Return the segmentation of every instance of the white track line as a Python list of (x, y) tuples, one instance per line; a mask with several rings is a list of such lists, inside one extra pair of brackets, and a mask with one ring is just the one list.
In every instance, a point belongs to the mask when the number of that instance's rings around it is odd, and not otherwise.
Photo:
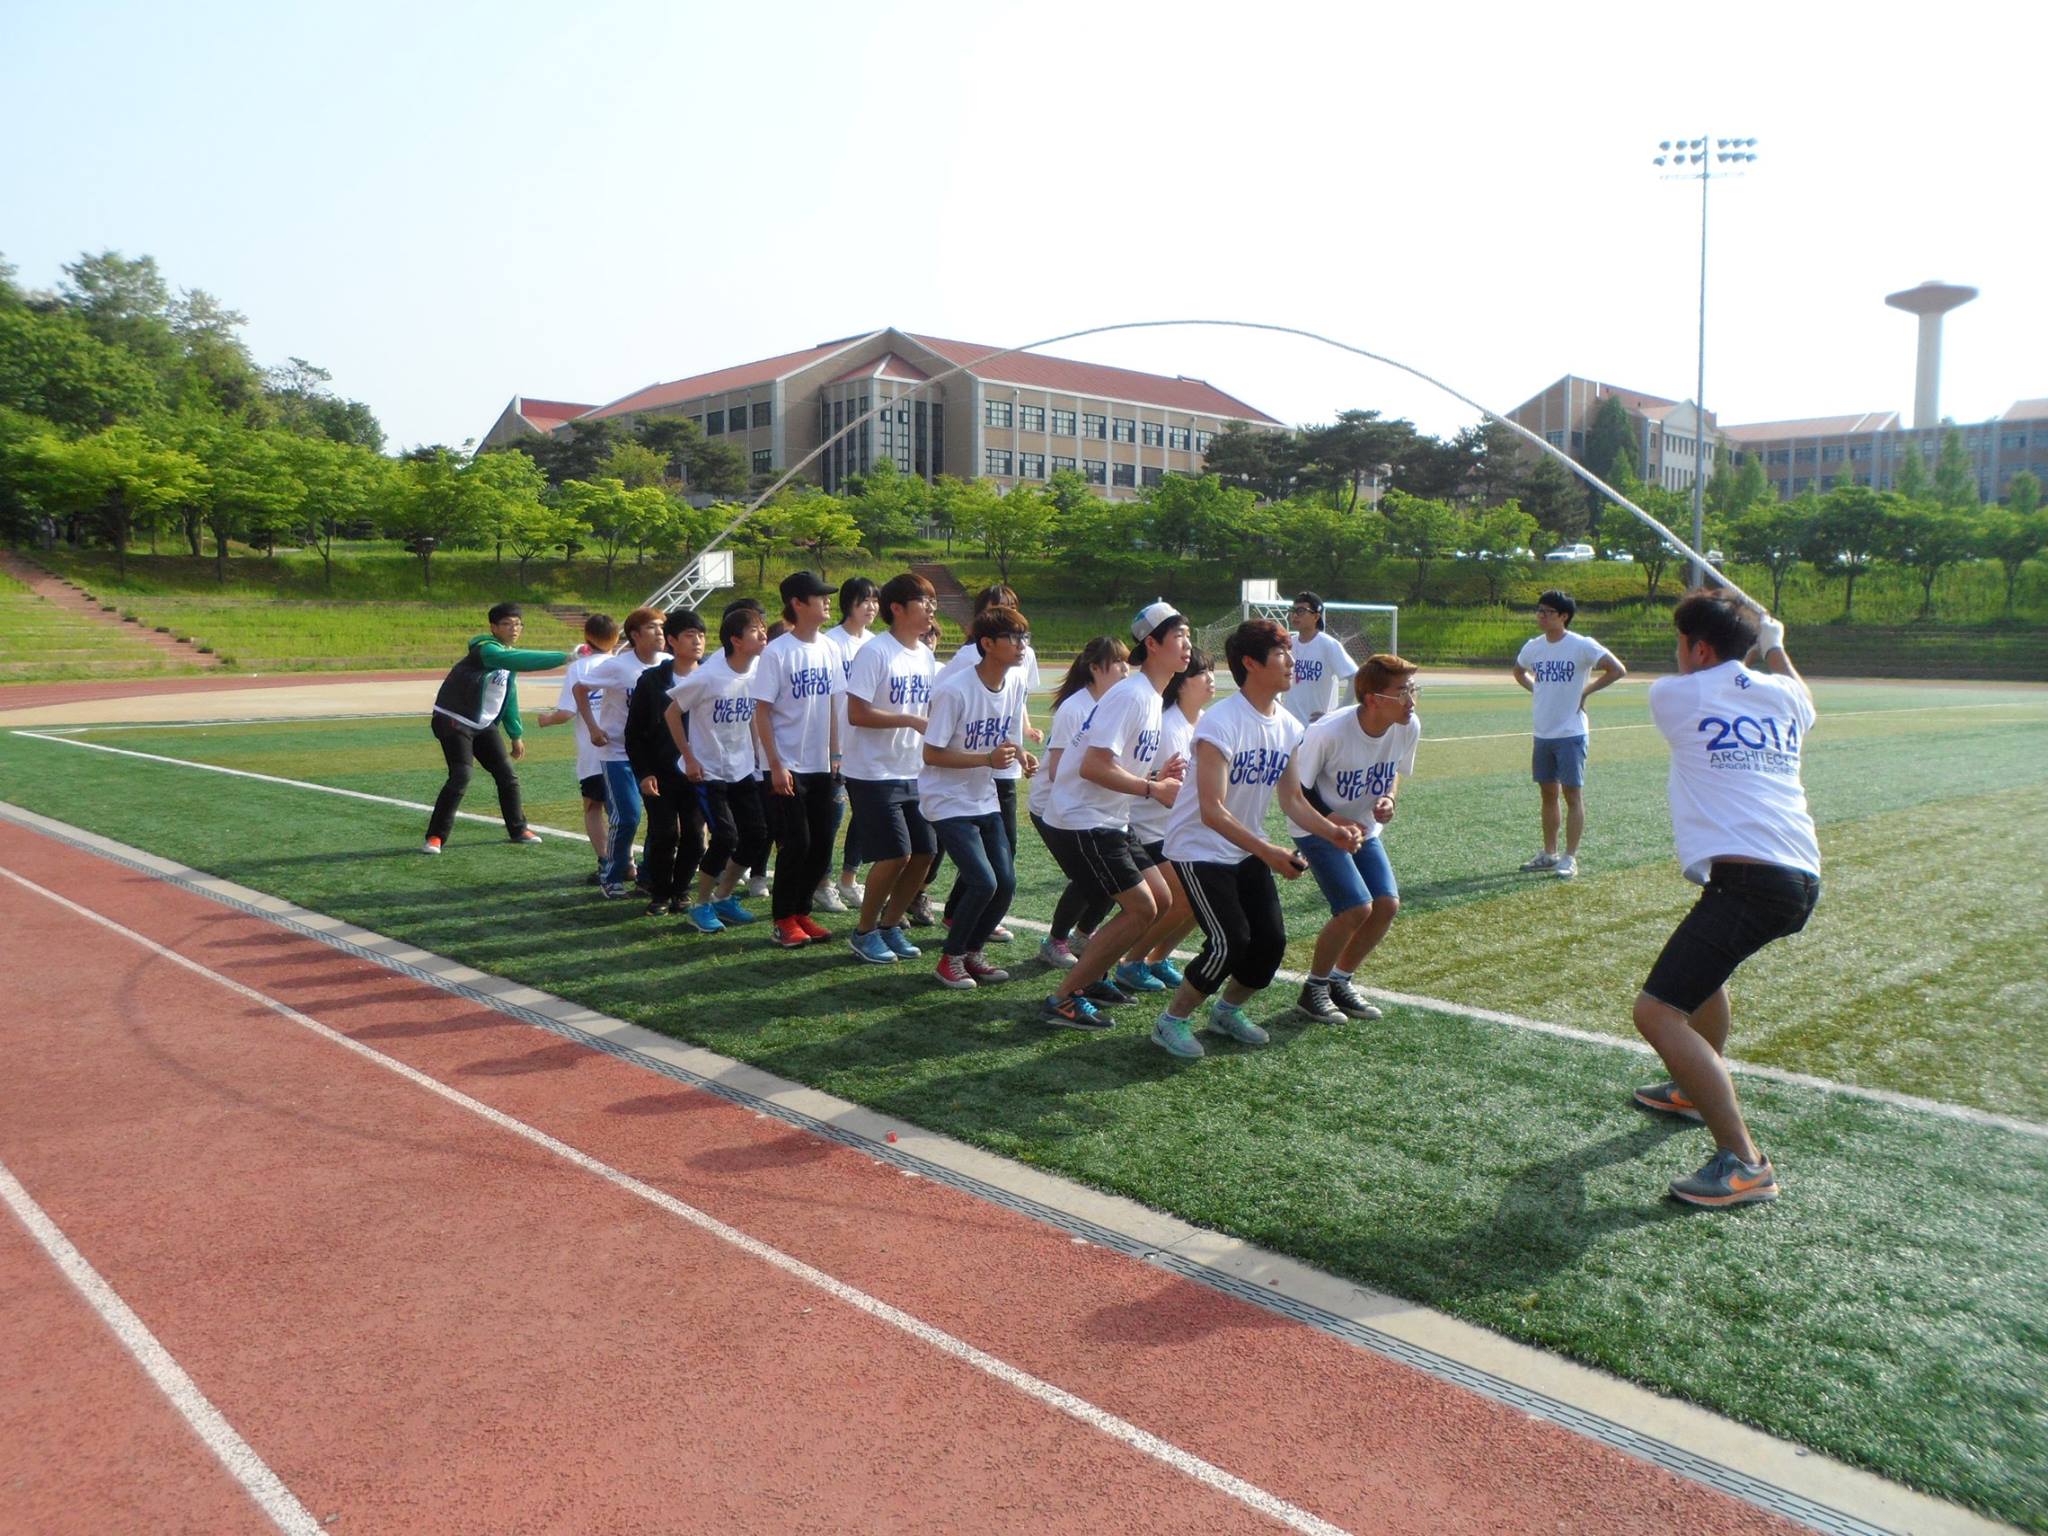
[(4, 1164), (0, 1164), (0, 1195), (43, 1250), (203, 1442), (279, 1530), (299, 1536), (318, 1536), (325, 1530), (208, 1399), (140, 1319), (57, 1226)]
[[(1821, 717), (1825, 722), (1872, 716), (1888, 716), (1914, 713), (2033, 707), (2034, 700), (2012, 700), (1987, 703), (1921, 706), (1843, 711), (1830, 711)], [(1418, 745), (1510, 739), (1529, 739), (1530, 732), (1524, 730), (1511, 732), (1447, 736), (1423, 736)], [(1603, 725), (1598, 728), (1598, 734), (1606, 735), (1618, 732), (1655, 729), (1654, 723), (1646, 722), (1620, 725)]]
[[(1729, 1060), (1731, 1071), (1758, 1079), (1850, 1097), (2048, 1140), (2048, 1124), (1897, 1092), (1841, 1082), (1766, 1065)], [(1568, 1040), (1646, 1055), (1653, 1054), (1645, 1042), (1449, 1000), (1360, 986), (1367, 995), (1405, 1007), (1462, 1018), (1475, 1019)], [(61, 744), (415, 810), (432, 810), (429, 805), (363, 792), (45, 734), (39, 731), (17, 730), (13, 734)], [(1020, 928), (1049, 934), (1048, 924), (1011, 915), (1004, 921)], [(534, 831), (579, 842), (587, 841), (586, 835), (533, 824)], [(1306, 980), (1305, 974), (1282, 969), (1276, 979), (1298, 984)], [(465, 819), (498, 825), (499, 818), (481, 814), (457, 813)]]
[[(404, 1063), (371, 1048), (261, 992), (198, 963), (120, 923), (0, 865), (0, 874), (23, 888), (279, 1016), (599, 1178), (792, 1277), (1045, 1405), (1296, 1531), (1318, 1536), (1344, 1536), (1337, 1526), (1069, 1392), (1039, 1378), (724, 1223), (706, 1213)], [(305, 1525), (285, 1528), (317, 1533), (323, 1529), (293, 1501)]]

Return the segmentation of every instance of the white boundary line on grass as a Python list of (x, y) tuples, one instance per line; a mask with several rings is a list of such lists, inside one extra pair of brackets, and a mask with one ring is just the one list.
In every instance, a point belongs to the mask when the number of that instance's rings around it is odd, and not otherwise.
[[(1927, 712), (2038, 707), (2039, 701), (2023, 700), (2006, 700), (1986, 703), (1922, 706), (1829, 712), (1820, 718), (1826, 721)], [(1531, 733), (1524, 731), (1450, 736), (1423, 736), (1418, 745), (1510, 739), (1528, 739)], [(1653, 721), (1618, 725), (1604, 725), (1598, 728), (1598, 734), (1604, 735), (1627, 731), (1656, 729)]]
[(133, 1310), (89, 1262), (4, 1164), (0, 1164), (0, 1196), (41, 1248), (209, 1450), (278, 1528), (295, 1536), (320, 1536), (325, 1529), (212, 1403)]
[[(2048, 1140), (2048, 1124), (1889, 1090), (1845, 1083), (1767, 1065), (1729, 1060), (1731, 1072), (1765, 1081), (1808, 1089)], [(1646, 1056), (1654, 1054), (1647, 1043), (1466, 1003), (1366, 986), (1359, 989), (1374, 998), (1416, 1010), (1476, 1020), (1557, 1038)], [(212, 764), (113, 747), (24, 729), (13, 734), (65, 745), (249, 779), (417, 811), (431, 811), (432, 807), (423, 803)], [(577, 842), (587, 842), (586, 834), (532, 824), (533, 831)], [(1005, 920), (1015, 927), (1049, 934), (1045, 923), (1012, 915)], [(498, 825), (499, 818), (479, 813), (457, 812), (462, 819)], [(1281, 969), (1275, 978), (1297, 984), (1306, 980), (1305, 974)]]
[[(799, 1281), (1038, 1402), (1298, 1532), (1314, 1536), (1344, 1536), (1343, 1529), (1066, 1390), (1033, 1375), (721, 1221), (707, 1213), (421, 1071), (337, 1031), (277, 999), (211, 969), (94, 910), (69, 899), (9, 869), (0, 866), (0, 876), (182, 968), (264, 1008), (506, 1132), (524, 1140)], [(306, 1524), (285, 1529), (318, 1533), (322, 1528), (292, 1500)]]

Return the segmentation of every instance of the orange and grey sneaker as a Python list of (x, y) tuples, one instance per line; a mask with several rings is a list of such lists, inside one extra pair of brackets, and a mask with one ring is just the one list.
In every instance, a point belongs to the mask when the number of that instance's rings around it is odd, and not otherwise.
[(1753, 1164), (1744, 1161), (1732, 1151), (1721, 1149), (1694, 1175), (1671, 1181), (1669, 1188), (1673, 1197), (1688, 1204), (1712, 1208), (1723, 1208), (1777, 1200), (1780, 1191), (1773, 1169), (1767, 1158)]
[(796, 917), (784, 917), (774, 921), (770, 939), (778, 947), (791, 949), (804, 946), (812, 941)]
[(814, 941), (827, 940), (831, 938), (830, 932), (807, 915), (798, 915), (793, 919), (806, 939)]
[(435, 836), (430, 836), (425, 839), (421, 849), (422, 853), (428, 855), (439, 855), (443, 850), (443, 839)]
[(1636, 1089), (1633, 1094), (1634, 1102), (1642, 1108), (1699, 1123), (1704, 1119), (1673, 1081), (1666, 1082)]

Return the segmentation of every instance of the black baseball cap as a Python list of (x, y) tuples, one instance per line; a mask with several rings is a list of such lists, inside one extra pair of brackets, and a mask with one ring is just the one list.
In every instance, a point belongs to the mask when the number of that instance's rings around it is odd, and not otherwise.
[(807, 569), (791, 572), (780, 584), (779, 591), (784, 602), (788, 603), (833, 595), (835, 589), (826, 583), (815, 573)]

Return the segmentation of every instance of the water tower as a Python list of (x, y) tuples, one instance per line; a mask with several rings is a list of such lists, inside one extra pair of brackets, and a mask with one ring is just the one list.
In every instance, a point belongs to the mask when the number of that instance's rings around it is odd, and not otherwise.
[(1944, 314), (1978, 297), (1978, 289), (1931, 280), (1885, 297), (1886, 305), (1916, 314), (1919, 318), (1918, 342), (1913, 426), (1917, 429), (1940, 425), (1938, 403), (1941, 338)]

